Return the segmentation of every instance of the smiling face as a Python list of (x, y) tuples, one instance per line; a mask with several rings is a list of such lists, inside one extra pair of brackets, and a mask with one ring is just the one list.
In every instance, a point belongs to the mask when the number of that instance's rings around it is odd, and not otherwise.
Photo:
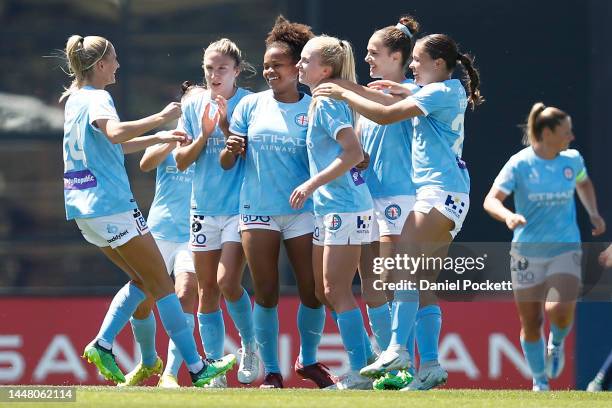
[(112, 44), (109, 43), (108, 48), (106, 54), (96, 65), (96, 73), (99, 77), (104, 86), (116, 83), (116, 77), (115, 75), (118, 68), (120, 67), (115, 50)]
[(433, 59), (426, 50), (424, 45), (422, 42), (418, 41), (414, 47), (413, 52), (413, 59), (409, 66), (414, 76), (415, 83), (422, 86), (435, 82), (439, 82), (447, 78), (449, 75), (446, 64), (442, 58)]
[(310, 40), (303, 49), (301, 53), (301, 58), (296, 65), (299, 72), (299, 82), (311, 88), (311, 89), (315, 87), (323, 80), (330, 77), (333, 69), (329, 66), (321, 65), (321, 60), (319, 52), (313, 40)]
[(378, 34), (374, 34), (370, 39), (367, 46), (367, 54), (364, 61), (370, 65), (370, 77), (377, 78), (387, 79), (398, 74), (403, 74), (401, 63), (401, 52), (390, 52), (389, 48), (384, 45), (381, 36)]
[(297, 86), (298, 73), (298, 69), (295, 64), (288, 51), (285, 49), (273, 46), (266, 51), (264, 55), (264, 63), (263, 76), (266, 81), (275, 94), (283, 93), (288, 91), (295, 90)]
[(216, 51), (208, 51), (205, 55), (203, 64), (205, 79), (208, 89), (210, 89), (213, 96), (220, 95), (227, 98), (232, 96), (237, 76), (239, 75), (239, 70), (234, 59), (229, 56)]

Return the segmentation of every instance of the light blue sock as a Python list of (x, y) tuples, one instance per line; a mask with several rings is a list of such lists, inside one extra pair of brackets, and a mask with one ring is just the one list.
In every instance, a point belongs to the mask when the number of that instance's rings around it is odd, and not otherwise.
[(418, 301), (418, 291), (414, 290), (408, 290), (404, 291), (396, 291), (394, 300), (392, 306), (392, 311), (391, 338), (389, 344), (390, 347), (399, 347), (404, 348), (407, 343), (415, 322), (419, 304)]
[(348, 354), (351, 370), (357, 371), (364, 367), (367, 363), (367, 357), (364, 339), (367, 336), (361, 311), (358, 307), (338, 314), (338, 326), (343, 343)]
[[(168, 355), (166, 365), (164, 372), (166, 374), (170, 374), (177, 378), (178, 373), (183, 361), (182, 355), (172, 340), (170, 338), (168, 346)], [(194, 330), (195, 324), (195, 319), (193, 313), (184, 313), (187, 325), (188, 325), (192, 334)]]
[(418, 346), (421, 364), (432, 361), (438, 361), (438, 347), (442, 321), (441, 310), (438, 305), (429, 305), (422, 308), (417, 312), (415, 329), (416, 327), (416, 338)]
[(124, 327), (128, 322), (138, 306), (146, 297), (143, 291), (129, 281), (128, 283), (121, 288), (114, 297), (105, 316), (96, 339), (102, 341), (102, 346), (109, 348), (111, 347), (117, 335)]
[(559, 328), (556, 324), (552, 323), (550, 325), (550, 333), (552, 337), (552, 341), (553, 345), (557, 346), (561, 345), (564, 339), (569, 333), (571, 330), (572, 326), (571, 324), (564, 328)]
[(416, 357), (415, 352), (415, 342), (416, 330), (413, 325), (413, 329), (410, 332), (406, 346), (406, 348), (409, 354), (410, 358), (411, 364), (408, 370), (410, 374), (414, 376), (415, 374)]
[(252, 307), (248, 293), (244, 290), (240, 299), (235, 302), (231, 302), (226, 299), (226, 303), (227, 309), (239, 333), (243, 348), (247, 344), (252, 343), (255, 339), (253, 324)]
[(540, 339), (534, 342), (527, 342), (522, 337), (520, 341), (525, 358), (527, 361), (532, 373), (534, 379), (539, 382), (547, 382), (547, 378), (545, 372), (545, 342), (543, 337), (540, 337)]
[[(364, 330), (362, 331), (363, 335), (363, 345), (365, 349), (366, 356), (366, 360), (368, 360), (375, 355), (371, 345), (371, 342), (367, 333), (367, 331), (364, 326)], [(331, 311), (331, 315), (334, 321), (338, 327), (339, 329), (338, 322), (338, 315), (335, 311)]]
[(255, 336), (261, 358), (265, 369), (265, 373), (280, 373), (278, 354), (278, 343), (279, 329), (278, 310), (277, 306), (272, 308), (268, 308), (261, 306), (255, 302), (253, 312), (253, 320), (255, 332)]
[(366, 307), (369, 320), (370, 326), (374, 335), (380, 351), (386, 350), (389, 344), (391, 336), (391, 312), (387, 303), (386, 303), (378, 307)]
[(325, 310), (323, 306), (315, 309), (306, 306), (300, 303), (297, 316), (297, 325), (300, 336), (300, 346), (299, 361), (305, 366), (311, 365), (317, 363), (317, 351), (323, 332), (325, 321)]
[(197, 371), (195, 367), (201, 367), (201, 357), (198, 352), (193, 334), (193, 330), (188, 326), (179, 300), (176, 294), (172, 293), (156, 301), (160, 318), (165, 329), (169, 336), (176, 345), (191, 371)]
[(223, 357), (225, 336), (225, 327), (222, 312), (220, 309), (210, 313), (198, 313), (199, 331), (207, 358), (216, 359), (220, 359)]
[(154, 314), (151, 312), (147, 318), (140, 320), (132, 317), (130, 321), (135, 339), (139, 345), (143, 364), (148, 367), (153, 367), (157, 359), (157, 354), (155, 345), (156, 325), (156, 320)]

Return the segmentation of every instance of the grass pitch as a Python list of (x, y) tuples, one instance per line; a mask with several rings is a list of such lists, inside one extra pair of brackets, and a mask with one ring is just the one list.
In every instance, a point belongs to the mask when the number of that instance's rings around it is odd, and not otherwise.
[(76, 387), (76, 402), (50, 403), (30, 402), (22, 402), (15, 404), (3, 402), (0, 406), (31, 407), (52, 406), (108, 408), (115, 407), (163, 407), (198, 408), (227, 407), (246, 408), (250, 407), (281, 408), (305, 407), (312, 408), (386, 408), (413, 407), (436, 408), (485, 407), (506, 408), (524, 407), (579, 408), (612, 407), (612, 393), (587, 393), (583, 391), (566, 391), (542, 393), (534, 393), (530, 391), (484, 390), (436, 390), (412, 393), (391, 391), (326, 391), (305, 389), (266, 390), (252, 389), (205, 390), (190, 388), (183, 388), (175, 390), (158, 389), (153, 387), (137, 387), (119, 388), (106, 386)]

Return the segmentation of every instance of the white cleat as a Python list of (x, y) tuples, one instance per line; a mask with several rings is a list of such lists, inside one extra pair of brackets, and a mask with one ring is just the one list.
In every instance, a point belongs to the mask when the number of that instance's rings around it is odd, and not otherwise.
[(226, 375), (222, 375), (212, 379), (208, 384), (204, 385), (203, 389), (204, 388), (208, 388), (210, 389), (215, 388), (224, 389), (222, 388), (227, 388), (227, 380)]
[(163, 374), (162, 374), (157, 385), (158, 387), (163, 388), (180, 388), (177, 377), (171, 374), (167, 374), (165, 373)]
[(399, 348), (397, 349), (388, 349), (382, 352), (374, 362), (361, 369), (359, 373), (362, 376), (373, 378), (377, 378), (390, 371), (404, 369), (408, 369), (410, 366), (410, 357), (408, 352), (404, 349)]
[(565, 362), (564, 347), (564, 342), (557, 346), (552, 343), (552, 335), (550, 335), (548, 341), (545, 365), (545, 371), (548, 378), (554, 379), (559, 377), (564, 367)]
[(603, 391), (603, 384), (604, 376), (600, 374), (598, 374), (588, 385), (587, 389), (585, 390), (588, 392), (599, 392)]
[(537, 392), (543, 392), (550, 391), (549, 383), (545, 380), (541, 380), (539, 381), (533, 378), (533, 382), (532, 391)]
[(372, 380), (371, 379), (361, 375), (356, 371), (350, 371), (339, 377), (338, 381), (334, 384), (325, 388), (327, 390), (348, 390), (352, 389), (359, 390), (371, 390), (373, 385)]
[(437, 361), (429, 363), (424, 363), (420, 368), (417, 374), (409, 385), (401, 390), (399, 391), (411, 391), (428, 390), (437, 387), (446, 383), (448, 378), (448, 373), (440, 365)]
[(243, 384), (250, 384), (259, 376), (259, 358), (257, 354), (257, 348), (254, 342), (247, 345), (243, 348), (239, 350), (240, 360), (237, 376), (238, 381)]

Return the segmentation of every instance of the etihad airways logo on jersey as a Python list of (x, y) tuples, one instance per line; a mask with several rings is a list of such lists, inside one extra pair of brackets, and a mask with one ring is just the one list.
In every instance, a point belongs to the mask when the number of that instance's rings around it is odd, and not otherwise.
[(573, 198), (574, 194), (574, 190), (570, 188), (570, 190), (555, 192), (531, 193), (528, 195), (528, 199), (533, 202), (535, 202), (539, 206), (547, 206), (562, 205), (566, 203)]
[(289, 145), (295, 147), (306, 147), (306, 142), (305, 138), (299, 138), (288, 135), (273, 135), (268, 134), (264, 135), (257, 135), (249, 136), (249, 141), (266, 144), (285, 145)]

